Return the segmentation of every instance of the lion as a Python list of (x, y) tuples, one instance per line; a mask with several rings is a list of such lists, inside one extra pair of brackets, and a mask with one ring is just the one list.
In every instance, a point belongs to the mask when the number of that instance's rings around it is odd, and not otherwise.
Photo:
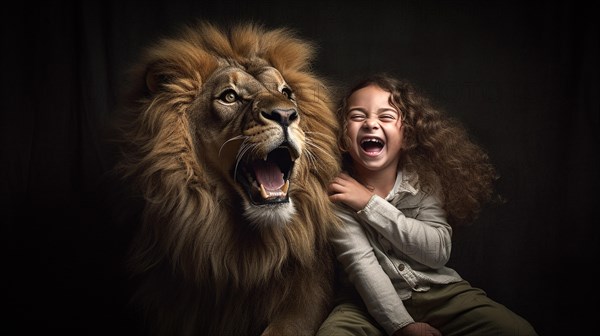
[(224, 27), (201, 21), (183, 28), (176, 37), (164, 37), (148, 48), (131, 72), (131, 89), (122, 108), (120, 150), (122, 154), (116, 170), (132, 185), (143, 200), (143, 209), (133, 238), (128, 266), (137, 286), (131, 300), (141, 312), (151, 335), (313, 335), (331, 309), (335, 270), (329, 236), (340, 224), (327, 197), (326, 186), (340, 170), (340, 157), (336, 139), (338, 129), (328, 83), (311, 69), (316, 47), (289, 28), (268, 29), (253, 22)]

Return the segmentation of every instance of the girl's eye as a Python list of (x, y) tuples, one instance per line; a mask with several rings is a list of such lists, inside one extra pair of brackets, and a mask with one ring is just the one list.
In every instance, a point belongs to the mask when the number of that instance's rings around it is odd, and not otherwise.
[(237, 93), (232, 89), (228, 89), (219, 95), (219, 97), (217, 98), (226, 103), (232, 103), (239, 100), (239, 97)]
[(365, 116), (361, 115), (350, 115), (349, 118), (350, 120), (355, 121), (361, 121), (365, 119)]

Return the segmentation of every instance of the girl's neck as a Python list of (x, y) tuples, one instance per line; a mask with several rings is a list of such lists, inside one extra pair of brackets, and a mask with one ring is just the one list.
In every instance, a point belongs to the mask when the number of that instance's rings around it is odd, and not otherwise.
[(389, 166), (377, 171), (368, 170), (361, 167), (354, 167), (357, 174), (356, 179), (364, 185), (369, 189), (375, 194), (383, 198), (387, 197), (387, 196), (392, 189), (395, 183), (397, 175), (397, 169), (395, 165), (391, 165)]

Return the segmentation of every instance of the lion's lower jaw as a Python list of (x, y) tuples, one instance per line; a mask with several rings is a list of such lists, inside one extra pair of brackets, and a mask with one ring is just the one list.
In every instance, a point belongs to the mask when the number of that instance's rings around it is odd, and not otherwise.
[(282, 227), (291, 221), (296, 212), (292, 199), (289, 199), (289, 201), (285, 203), (281, 203), (265, 205), (260, 206), (251, 204), (247, 202), (245, 203), (244, 216), (259, 229), (263, 229), (269, 227)]

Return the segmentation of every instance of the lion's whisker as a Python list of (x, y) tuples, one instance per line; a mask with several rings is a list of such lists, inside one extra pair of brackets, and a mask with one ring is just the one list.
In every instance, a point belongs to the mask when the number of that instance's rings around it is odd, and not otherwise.
[(313, 152), (309, 150), (308, 150), (304, 152), (310, 168), (315, 166), (317, 161), (315, 156)]
[(225, 145), (230, 142), (233, 141), (241, 139), (247, 139), (248, 137), (244, 135), (240, 135), (233, 137), (224, 142), (221, 146), (218, 153), (219, 158), (221, 156), (221, 152)]
[(242, 144), (241, 144), (237, 154), (236, 155), (236, 161), (240, 161), (242, 158), (246, 153), (249, 150), (253, 147), (253, 145), (248, 143), (246, 138)]
[(239, 164), (246, 153), (247, 152), (254, 147), (256, 147), (251, 144), (247, 143), (247, 139), (245, 139), (240, 148), (236, 156), (236, 163), (234, 168), (234, 172), (233, 176), (235, 181), (237, 176), (237, 171)]
[(311, 138), (306, 138), (306, 139), (305, 143), (312, 148), (317, 149), (321, 152), (326, 155), (330, 158), (335, 159), (334, 156), (319, 146), (314, 143)]
[(313, 131), (308, 131), (304, 130), (304, 133), (309, 134), (317, 134), (322, 136), (327, 137), (327, 135), (321, 132)]
[[(308, 162), (312, 167), (317, 166), (319, 161), (316, 155), (312, 149), (307, 148), (305, 152)], [(319, 148), (313, 143), (312, 143), (310, 139), (306, 139), (305, 143), (307, 147), (314, 148)]]

